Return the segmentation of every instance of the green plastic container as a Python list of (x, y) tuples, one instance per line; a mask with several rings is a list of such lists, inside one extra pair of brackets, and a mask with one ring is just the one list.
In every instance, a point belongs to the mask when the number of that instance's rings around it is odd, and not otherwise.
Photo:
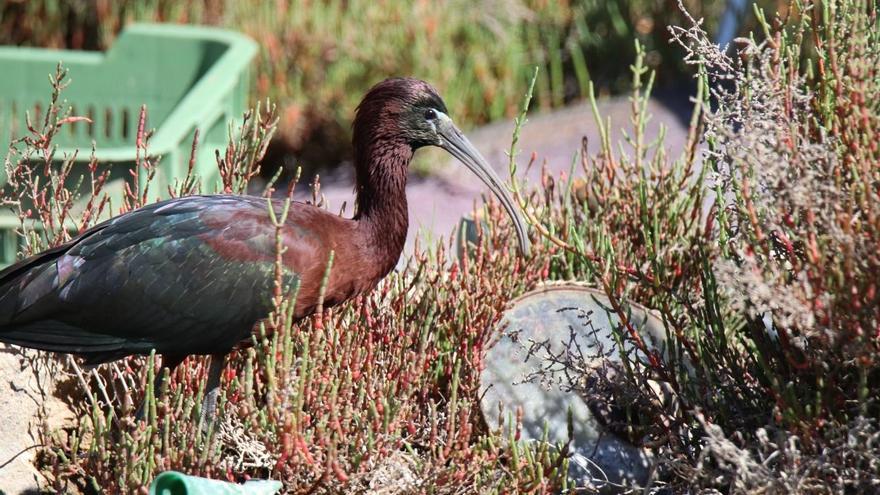
[(283, 484), (279, 481), (267, 480), (252, 480), (240, 485), (216, 480), (191, 476), (175, 471), (165, 471), (155, 478), (150, 488), (150, 495), (272, 495), (281, 490)]
[[(93, 123), (79, 122), (62, 129), (55, 139), (59, 158), (79, 148), (78, 164), (84, 168), (89, 159), (92, 142), (96, 144), (98, 161), (119, 167), (119, 171), (111, 170), (111, 179), (117, 182), (106, 187), (118, 194), (123, 190), (121, 181), (127, 180), (136, 155), (136, 137), (141, 105), (147, 105), (146, 128), (156, 130), (149, 144), (150, 155), (162, 156), (151, 191), (163, 191), (187, 170), (194, 131), (199, 128), (200, 140), (195, 170), (209, 191), (218, 178), (213, 150), (225, 148), (228, 138), (228, 124), (239, 120), (246, 109), (250, 62), (257, 51), (256, 43), (243, 35), (220, 29), (184, 25), (132, 24), (125, 28), (108, 52), (92, 52), (11, 47), (0, 47), (0, 141), (4, 148), (12, 139), (26, 134), (25, 112), (38, 115), (45, 111), (51, 93), (47, 78), (61, 61), (69, 71), (70, 84), (62, 95), (75, 115), (89, 117)], [(20, 225), (10, 210), (0, 213), (0, 266), (14, 261), (19, 241), (13, 230)], [(0, 186), (6, 183), (6, 172), (0, 166)]]

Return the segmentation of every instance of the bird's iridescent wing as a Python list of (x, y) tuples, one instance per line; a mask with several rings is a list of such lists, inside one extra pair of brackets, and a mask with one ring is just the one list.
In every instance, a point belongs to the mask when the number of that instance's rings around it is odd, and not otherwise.
[[(274, 280), (275, 228), (270, 222), (265, 199), (231, 196), (192, 196), (148, 206), (108, 221), (58, 249), (0, 272), (0, 340), (50, 350), (85, 354), (94, 360), (113, 359), (122, 355), (170, 349), (183, 354), (225, 352), (249, 334), (255, 321), (269, 313)], [(285, 284), (295, 284), (300, 272), (295, 264), (309, 270), (324, 247), (306, 230), (299, 228), (287, 233), (288, 259), (294, 260), (285, 276)]]

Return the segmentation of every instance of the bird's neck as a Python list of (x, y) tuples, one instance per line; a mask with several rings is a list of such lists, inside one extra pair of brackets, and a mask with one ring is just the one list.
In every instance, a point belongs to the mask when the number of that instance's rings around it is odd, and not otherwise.
[(357, 213), (355, 217), (370, 247), (378, 257), (382, 259), (389, 270), (395, 265), (403, 249), (408, 228), (408, 212), (406, 194), (406, 185), (408, 168), (413, 155), (413, 149), (406, 141), (397, 137), (384, 137), (380, 135), (363, 140), (356, 139), (355, 155), (357, 174)]

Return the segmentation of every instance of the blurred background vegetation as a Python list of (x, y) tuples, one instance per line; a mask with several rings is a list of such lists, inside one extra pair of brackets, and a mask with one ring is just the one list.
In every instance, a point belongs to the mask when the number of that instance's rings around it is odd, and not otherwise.
[[(588, 82), (592, 79), (600, 95), (626, 92), (631, 81), (630, 66), (635, 57), (633, 38), (646, 48), (645, 64), (657, 73), (657, 87), (661, 92), (692, 87), (680, 47), (670, 43), (667, 25), (682, 23), (682, 14), (674, 0), (454, 0), (442, 1), (412, 0), (395, 1), (349, 0), (290, 1), (156, 0), (4, 0), (0, 2), (0, 44), (92, 50), (105, 50), (128, 22), (145, 21), (204, 24), (234, 29), (252, 36), (262, 47), (255, 66), (254, 98), (270, 98), (281, 106), (278, 138), (266, 161), (302, 165), (307, 178), (316, 167), (335, 165), (349, 158), (350, 124), (357, 101), (369, 87), (387, 76), (412, 75), (432, 82), (444, 96), (455, 119), (466, 127), (512, 116), (535, 65), (541, 67), (534, 104), (542, 110), (557, 107), (585, 97)], [(727, 3), (721, 0), (693, 1), (683, 2), (694, 17), (705, 17), (708, 33), (715, 33)], [(745, 22), (738, 31), (746, 32), (753, 26)], [(771, 10), (782, 7), (764, 0)]]

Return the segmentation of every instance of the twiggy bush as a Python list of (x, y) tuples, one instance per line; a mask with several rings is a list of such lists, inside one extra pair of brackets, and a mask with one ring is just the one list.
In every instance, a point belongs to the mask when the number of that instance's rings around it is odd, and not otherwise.
[[(880, 125), (880, 37), (876, 2), (828, 2), (792, 5), (787, 17), (770, 21), (757, 9), (761, 32), (736, 40), (735, 55), (728, 55), (711, 42), (697, 20), (688, 28), (672, 28), (673, 35), (689, 52), (688, 61), (697, 68), (699, 89), (687, 147), (672, 161), (659, 139), (649, 144), (644, 138), (645, 102), (652, 83), (640, 56), (634, 66), (632, 130), (618, 151), (608, 140), (609, 131), (598, 114), (601, 137), (597, 152), (582, 151), (583, 175), (558, 182), (545, 178), (547, 194), (519, 195), (538, 231), (557, 251), (550, 269), (554, 277), (588, 280), (603, 288), (626, 323), (626, 297), (656, 309), (667, 328), (668, 354), (645, 350), (638, 334), (625, 323), (618, 334), (643, 350), (644, 359), (626, 356), (626, 385), (614, 392), (618, 403), (637, 404), (648, 429), (641, 442), (655, 448), (660, 466), (658, 484), (741, 493), (873, 493), (880, 483), (878, 328), (878, 241), (877, 187), (880, 159), (876, 139)], [(662, 380), (672, 389), (672, 401), (658, 396), (648, 380)]]
[[(207, 369), (204, 358), (190, 358), (164, 381), (157, 401), (152, 388), (160, 363), (153, 357), (132, 357), (85, 373), (72, 359), (61, 359), (65, 371), (57, 374), (76, 419), (58, 429), (44, 428), (40, 464), (55, 492), (142, 493), (156, 474), (169, 469), (237, 482), (250, 477), (270, 477), (284, 481), (285, 493), (354, 493), (380, 489), (438, 493), (501, 492), (549, 493), (565, 485), (566, 462), (563, 446), (519, 445), (516, 423), (504, 432), (487, 433), (477, 406), (482, 355), (505, 303), (541, 278), (547, 266), (524, 263), (505, 241), (510, 236), (500, 210), (492, 208), (493, 244), (482, 243), (467, 260), (450, 261), (443, 246), (417, 251), (402, 270), (387, 277), (376, 291), (333, 312), (308, 321), (292, 322), (296, 288), (276, 286), (276, 310), (251, 340), (251, 346), (233, 353), (223, 374), (218, 423), (201, 430), (199, 423)], [(12, 145), (5, 161), (10, 180), (4, 198), (20, 212), (25, 255), (62, 243), (95, 222), (109, 202), (101, 186), (112, 172), (131, 176), (121, 205), (113, 205), (114, 214), (154, 201), (157, 196), (176, 196), (198, 192), (198, 181), (189, 174), (166, 192), (150, 190), (154, 158), (148, 154), (149, 132), (141, 123), (136, 136), (140, 155), (134, 170), (105, 170), (93, 159), (83, 180), (70, 180), (71, 161), (53, 156), (52, 135), (78, 118), (65, 111), (61, 96), (66, 76), (60, 68), (54, 77), (52, 102), (40, 126), (31, 125), (29, 134)], [(217, 158), (224, 193), (244, 192), (276, 124), (272, 112), (247, 113), (242, 129)], [(135, 410), (146, 396), (145, 420), (135, 421)], [(285, 213), (267, 207), (267, 215), (280, 222)], [(73, 204), (95, 205), (78, 212)]]
[[(618, 148), (600, 114), (600, 143), (584, 143), (577, 176), (546, 177), (539, 188), (516, 187), (514, 192), (543, 243), (537, 243), (532, 258), (522, 262), (509, 251), (510, 232), (493, 207), (485, 234), (472, 258), (448, 262), (443, 248), (418, 252), (401, 272), (391, 275), (375, 292), (316, 321), (289, 322), (290, 293), (281, 291), (278, 310), (248, 348), (230, 360), (223, 381), (219, 421), (205, 437), (197, 428), (205, 370), (204, 361), (190, 358), (174, 375), (142, 424), (127, 419), (158, 368), (150, 361), (149, 374), (135, 374), (145, 359), (89, 374), (85, 397), (75, 402), (78, 422), (62, 431), (46, 432), (43, 468), (58, 489), (139, 491), (157, 471), (172, 468), (226, 479), (273, 476), (284, 480), (286, 492), (360, 492), (390, 486), (440, 493), (551, 491), (565, 485), (563, 455), (547, 446), (518, 444), (515, 424), (508, 433), (486, 432), (477, 412), (479, 362), (504, 303), (544, 278), (587, 280), (603, 288), (624, 323), (617, 335), (643, 352), (624, 356), (624, 384), (612, 383), (610, 402), (628, 410), (628, 437), (653, 450), (659, 466), (652, 487), (726, 493), (827, 493), (876, 491), (880, 479), (878, 337), (878, 219), (876, 211), (880, 85), (877, 73), (880, 44), (876, 3), (830, 2), (807, 7), (795, 4), (787, 18), (772, 22), (757, 14), (762, 30), (749, 39), (739, 39), (731, 56), (711, 44), (698, 23), (672, 32), (688, 50), (698, 73), (697, 103), (685, 148), (673, 158), (661, 139), (648, 140), (646, 104), (653, 80), (641, 49), (633, 67), (632, 129)], [(626, 319), (628, 298), (658, 312), (667, 329), (668, 349), (663, 353), (648, 349)], [(33, 166), (42, 166), (45, 136), (66, 117), (49, 117), (50, 126), (23, 143)], [(244, 170), (253, 165), (250, 153), (236, 153)], [(40, 188), (26, 187), (12, 197), (24, 197)], [(669, 395), (658, 394), (657, 381), (664, 383)]]

